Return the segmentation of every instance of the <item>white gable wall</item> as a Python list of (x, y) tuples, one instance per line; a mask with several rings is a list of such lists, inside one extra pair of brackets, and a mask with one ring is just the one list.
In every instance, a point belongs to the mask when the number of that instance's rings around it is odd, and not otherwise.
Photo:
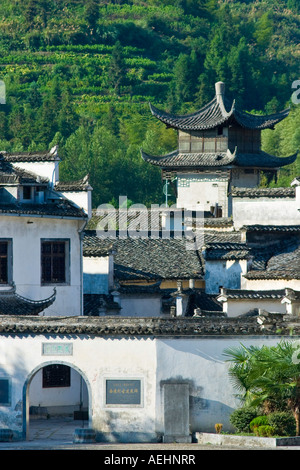
[(50, 183), (55, 184), (59, 179), (59, 170), (58, 170), (60, 159), (55, 161), (48, 161), (40, 162), (36, 161), (30, 162), (25, 162), (19, 161), (13, 163), (13, 166), (17, 167), (45, 178), (48, 178)]
[(300, 224), (300, 219), (299, 204), (295, 198), (252, 198), (243, 198), (233, 197), (232, 199), (233, 203), (233, 215), (234, 227), (238, 229), (245, 225), (295, 225)]
[[(78, 231), (83, 223), (82, 220), (72, 220), (53, 218), (31, 217), (1, 216), (1, 238), (7, 238), (12, 240), (12, 277), (16, 287), (16, 292), (20, 295), (33, 300), (42, 300), (50, 297), (53, 293), (54, 286), (56, 289), (56, 300), (49, 308), (45, 310), (45, 315), (61, 315), (65, 316), (82, 314), (82, 286), (81, 245), (80, 236)], [(68, 240), (70, 250), (68, 256), (68, 280), (65, 284), (41, 285), (41, 239), (59, 239)], [(7, 288), (10, 286), (4, 286), (2, 288)]]
[(210, 211), (211, 207), (217, 204), (222, 207), (223, 216), (227, 216), (228, 205), (227, 200), (227, 190), (228, 186), (227, 179), (221, 176), (214, 174), (177, 174), (177, 189), (178, 193), (177, 200), (177, 207), (192, 210), (198, 207), (202, 210)]

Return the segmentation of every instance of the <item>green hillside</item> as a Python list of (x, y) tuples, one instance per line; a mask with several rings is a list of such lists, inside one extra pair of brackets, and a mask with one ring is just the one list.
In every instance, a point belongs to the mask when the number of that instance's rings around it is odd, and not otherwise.
[[(226, 93), (245, 110), (266, 113), (272, 113), (291, 105), (291, 115), (272, 132), (265, 132), (263, 139), (264, 149), (276, 155), (285, 156), (295, 152), (300, 146), (300, 106), (291, 102), (293, 81), (300, 79), (299, 54), (300, 9), (298, 0), (168, 0), (132, 1), (70, 0), (2, 0), (0, 7), (0, 78), (6, 85), (6, 104), (0, 104), (0, 149), (8, 151), (24, 151), (43, 150), (58, 143), (62, 159), (60, 176), (64, 179), (78, 179), (89, 173), (94, 192), (94, 206), (104, 203), (117, 202), (119, 195), (125, 195), (135, 203), (163, 203), (162, 181), (159, 171), (145, 164), (140, 157), (140, 148), (155, 154), (162, 154), (176, 148), (176, 134), (171, 130), (167, 130), (150, 115), (149, 102), (169, 111), (184, 113), (194, 111), (214, 97), (214, 82), (221, 80), (226, 83)], [(283, 170), (277, 184), (288, 185), (292, 177), (300, 172), (299, 161), (290, 168)]]

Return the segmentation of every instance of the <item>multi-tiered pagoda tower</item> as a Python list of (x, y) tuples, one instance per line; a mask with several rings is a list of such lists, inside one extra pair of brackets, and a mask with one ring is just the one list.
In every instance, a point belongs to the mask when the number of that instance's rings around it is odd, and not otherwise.
[(273, 129), (275, 125), (288, 116), (289, 109), (268, 116), (254, 115), (237, 109), (235, 102), (231, 103), (225, 96), (225, 86), (223, 82), (219, 82), (215, 84), (216, 93), (214, 99), (198, 111), (187, 115), (175, 115), (164, 112), (150, 104), (151, 113), (167, 126), (178, 131), (178, 149), (164, 156), (151, 156), (142, 151), (142, 156), (145, 161), (161, 168), (163, 178), (167, 180), (177, 180), (176, 195), (178, 208), (195, 210), (200, 209), (213, 214), (218, 217), (227, 217), (231, 215), (231, 201), (230, 192), (232, 187), (255, 187), (259, 185), (261, 172), (272, 172), (276, 174), (280, 167), (293, 163), (296, 159), (296, 155), (284, 158), (269, 155), (261, 150), (261, 131), (265, 129)]

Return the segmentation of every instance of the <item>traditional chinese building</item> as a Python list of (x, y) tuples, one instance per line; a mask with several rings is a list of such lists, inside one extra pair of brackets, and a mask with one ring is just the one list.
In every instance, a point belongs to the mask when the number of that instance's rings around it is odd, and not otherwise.
[(82, 231), (88, 219), (88, 205), (90, 188), (86, 180), (70, 185), (59, 183), (58, 165), (60, 160), (57, 154), (57, 149), (53, 148), (50, 152), (25, 153), (0, 153), (0, 222), (1, 226), (0, 247), (0, 314), (35, 315), (41, 314), (54, 315), (82, 315), (82, 301), (81, 258)]
[(273, 129), (275, 125), (288, 116), (289, 109), (270, 115), (254, 115), (238, 109), (235, 102), (231, 103), (225, 96), (225, 86), (222, 81), (215, 84), (216, 94), (212, 101), (207, 104), (198, 111), (188, 115), (174, 115), (160, 110), (154, 106), (150, 104), (151, 113), (168, 127), (178, 130), (178, 149), (164, 156), (151, 156), (142, 151), (142, 158), (147, 162), (162, 169), (163, 178), (170, 181), (177, 179), (176, 195), (178, 208), (203, 210), (218, 217), (227, 217), (232, 215), (231, 189), (235, 187), (252, 188), (259, 185), (261, 172), (277, 173), (278, 169), (295, 161), (296, 155), (285, 158), (276, 157), (261, 150), (261, 131), (265, 129)]

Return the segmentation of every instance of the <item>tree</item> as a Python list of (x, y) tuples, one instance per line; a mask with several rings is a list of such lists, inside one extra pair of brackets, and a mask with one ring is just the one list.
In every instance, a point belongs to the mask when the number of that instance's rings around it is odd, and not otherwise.
[(254, 37), (256, 40), (259, 47), (263, 47), (265, 49), (268, 45), (270, 42), (273, 32), (273, 23), (270, 12), (265, 12), (260, 18), (257, 22), (256, 29), (254, 33)]
[(175, 96), (179, 105), (185, 102), (192, 101), (194, 93), (195, 80), (194, 73), (194, 64), (191, 57), (186, 54), (181, 53), (178, 58), (174, 66), (173, 72), (174, 74), (174, 88)]
[(124, 77), (126, 74), (126, 70), (124, 61), (122, 55), (122, 49), (121, 45), (119, 41), (117, 41), (112, 51), (108, 72), (109, 85), (114, 89), (116, 94), (119, 95), (120, 93), (121, 87), (124, 83)]
[(299, 352), (299, 344), (287, 341), (282, 341), (275, 346), (249, 347), (242, 345), (238, 348), (229, 348), (224, 351), (225, 356), (229, 357), (228, 361), (232, 363), (229, 369), (229, 374), (234, 387), (239, 391), (240, 397), (245, 404), (252, 405), (259, 405), (263, 407), (265, 414), (275, 411), (291, 410), (294, 416), (296, 424), (296, 435), (300, 435), (300, 361), (298, 357)]
[(94, 0), (89, 0), (85, 3), (84, 14), (84, 18), (88, 24), (88, 25), (92, 30), (96, 27), (98, 19), (99, 19), (99, 7), (98, 3)]
[(37, 0), (28, 0), (28, 1), (25, 5), (23, 14), (24, 14), (26, 26), (28, 29), (32, 29), (34, 25), (34, 20), (38, 10)]

